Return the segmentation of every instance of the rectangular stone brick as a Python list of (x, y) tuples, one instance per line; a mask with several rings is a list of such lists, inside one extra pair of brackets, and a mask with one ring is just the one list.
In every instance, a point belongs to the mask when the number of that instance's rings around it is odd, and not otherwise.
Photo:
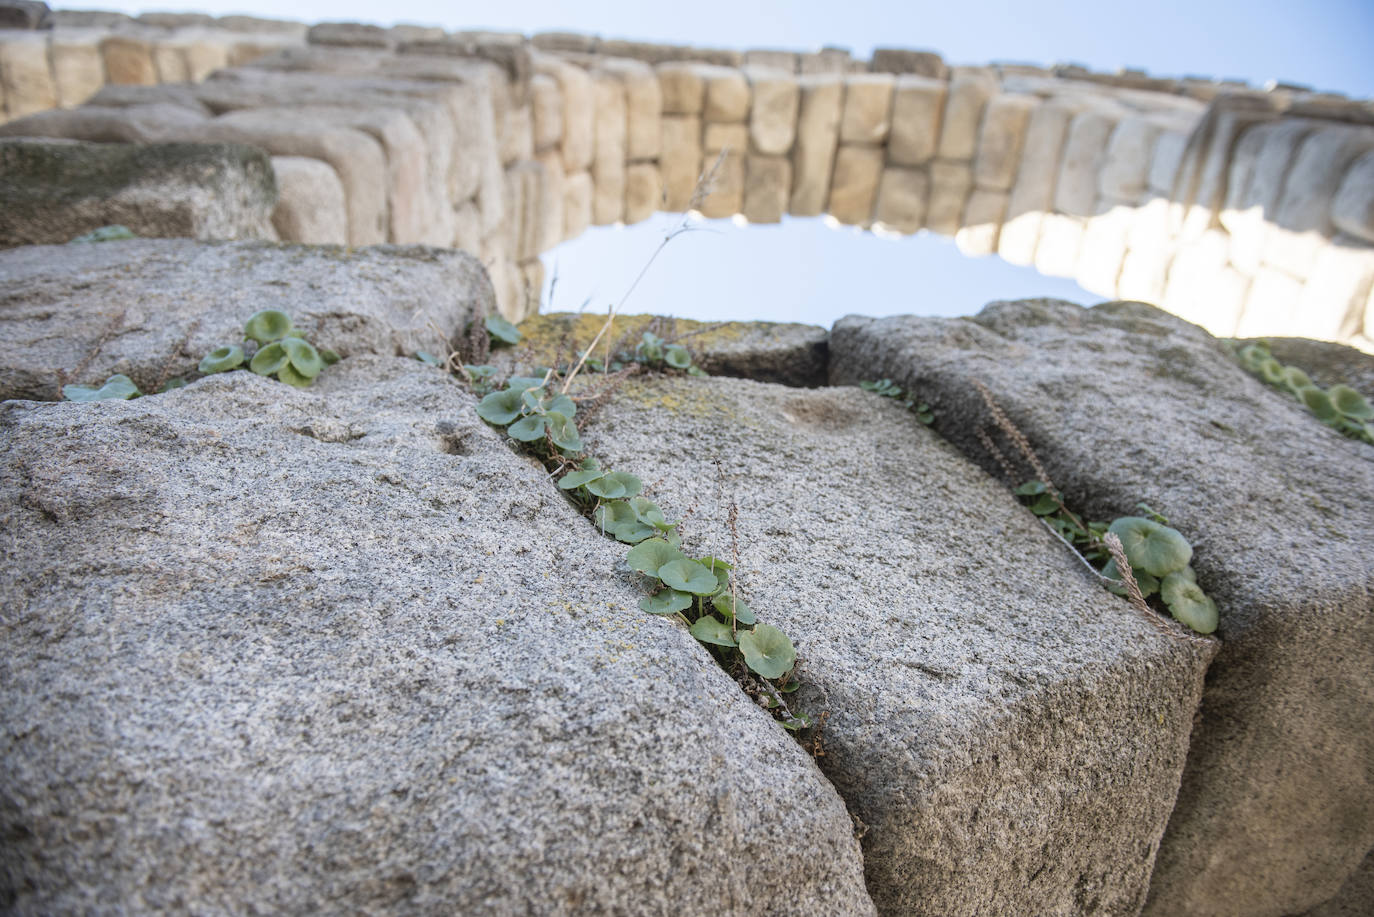
[(1312, 132), (1301, 144), (1286, 177), (1277, 209), (1268, 229), (1264, 258), (1267, 263), (1302, 279), (1310, 277), (1318, 252), (1336, 232), (1331, 220), (1332, 201), (1346, 170), (1360, 157), (1374, 149), (1374, 128), (1363, 126), (1337, 125)]
[(1187, 143), (1188, 132), (1176, 130), (1164, 130), (1157, 136), (1149, 168), (1148, 179), (1149, 190), (1155, 194), (1167, 197), (1172, 195), (1175, 181)]
[(885, 228), (905, 234), (912, 234), (920, 230), (924, 224), (929, 201), (930, 181), (926, 171), (922, 169), (886, 166), (880, 180), (874, 212), (875, 225), (880, 223)]
[(748, 129), (744, 124), (734, 123), (707, 123), (704, 128), (702, 142), (704, 153), (708, 157), (727, 149), (733, 153), (745, 154), (748, 150)]
[(503, 164), (508, 166), (516, 161), (532, 159), (534, 154), (533, 115), (530, 105), (515, 106), (506, 106), (501, 128), (500, 140), (501, 160)]
[(154, 85), (158, 82), (156, 69), (153, 61), (151, 43), (133, 36), (108, 36), (102, 42), (102, 53), (104, 58), (107, 82), (118, 85)]
[(1034, 264), (1042, 216), (1053, 209), (1054, 190), (1059, 168), (1060, 155), (1069, 124), (1078, 109), (1078, 103), (1052, 99), (1034, 109), (1028, 121), (1017, 173), (1009, 198), (1007, 214), (998, 243), (998, 254), (1010, 263), (1026, 266)]
[(1171, 264), (1161, 307), (1174, 314), (1209, 328), (1218, 328), (1223, 336), (1230, 336), (1235, 326), (1243, 300), (1229, 300), (1225, 302), (1214, 302), (1211, 298), (1211, 285), (1216, 275), (1227, 268), (1229, 240), (1226, 233), (1213, 228), (1201, 236), (1178, 245)]
[(850, 74), (845, 79), (845, 92), (840, 129), (840, 142), (848, 144), (881, 144), (885, 142), (891, 127), (893, 93), (896, 79), (890, 74)]
[(57, 106), (57, 90), (50, 72), (48, 61), (47, 30), (28, 32), (8, 32), (0, 42), (0, 83), (8, 116), (12, 119)]
[(1364, 308), (1374, 286), (1374, 247), (1358, 238), (1338, 233), (1316, 256), (1312, 270), (1297, 304), (1297, 311), (1302, 317), (1305, 337), (1342, 341), (1360, 332), (1363, 326)]
[(883, 171), (883, 152), (881, 148), (867, 145), (842, 143), (837, 152), (827, 207), (827, 212), (844, 224), (866, 226), (871, 222), (879, 181)]
[(1116, 298), (1144, 302), (1156, 305), (1162, 303), (1169, 265), (1172, 259), (1172, 249), (1163, 245), (1146, 249), (1127, 249), (1118, 279)]
[(1134, 203), (1140, 201), (1148, 192), (1149, 172), (1161, 127), (1146, 117), (1129, 117), (1118, 122), (1109, 139), (1104, 163), (1098, 175), (1098, 194), (1113, 201)]
[(844, 90), (843, 77), (826, 74), (798, 78), (800, 96), (797, 137), (793, 153), (793, 187), (788, 211), (795, 216), (816, 216), (824, 211), (829, 190), (835, 153), (837, 147)]
[(563, 106), (562, 95), (557, 82), (554, 78), (545, 74), (536, 74), (530, 79), (529, 94), (530, 94), (534, 149), (539, 153), (555, 148), (561, 143), (563, 131)]
[(700, 115), (703, 109), (705, 94), (705, 80), (699, 64), (675, 61), (659, 64), (656, 69), (662, 98), (663, 115)]
[(991, 97), (985, 108), (976, 152), (973, 161), (974, 182), (977, 187), (989, 190), (1008, 191), (1012, 188), (1019, 167), (1024, 140), (1031, 116), (1040, 103), (1036, 97), (1016, 94), (998, 94)]
[(746, 69), (746, 75), (750, 81), (752, 96), (752, 108), (750, 118), (750, 136), (755, 152), (767, 155), (783, 155), (789, 152), (796, 135), (800, 96), (796, 77), (789, 74), (781, 74), (776, 70), (751, 67)]
[(1225, 200), (1231, 155), (1238, 138), (1246, 128), (1277, 117), (1268, 99), (1256, 110), (1223, 110), (1209, 114), (1212, 130), (1209, 140), (1197, 156), (1185, 160), (1185, 173), (1190, 165), (1195, 171), (1196, 181), (1189, 187), (1185, 176), (1181, 188), (1187, 194), (1182, 200), (1186, 203), (1184, 219), (1179, 235), (1185, 240), (1195, 238), (1214, 225)]
[(996, 89), (996, 80), (981, 72), (966, 76), (957, 76), (950, 81), (942, 119), (942, 127), (937, 153), (939, 158), (945, 160), (971, 160), (976, 150), (978, 134), (985, 105)]
[(1120, 274), (1127, 250), (1127, 239), (1135, 219), (1134, 210), (1129, 205), (1105, 205), (1099, 206), (1099, 212), (1087, 220), (1075, 275), (1076, 282), (1083, 288), (1106, 298), (1115, 298)]
[(743, 209), (744, 216), (752, 223), (778, 223), (786, 211), (791, 189), (791, 162), (786, 156), (751, 154), (747, 157)]
[(595, 150), (591, 172), (594, 180), (593, 221), (597, 226), (619, 222), (623, 217), (626, 152), (627, 111), (625, 89), (622, 81), (616, 74), (602, 70), (592, 72)]
[(703, 168), (702, 137), (701, 118), (695, 115), (665, 115), (661, 121), (663, 151), (659, 159), (666, 195), (666, 210), (673, 212), (683, 212), (689, 208), (697, 181)]
[(926, 227), (934, 232), (951, 237), (956, 235), (962, 221), (964, 209), (973, 185), (972, 168), (967, 162), (953, 162), (937, 159), (930, 164), (930, 199), (926, 220)]
[(536, 156), (541, 172), (538, 192), (539, 196), (535, 215), (536, 225), (532, 240), (535, 253), (542, 254), (562, 242), (565, 219), (563, 210), (565, 195), (564, 187), (566, 175), (557, 150), (549, 150)]
[[(705, 197), (701, 201), (700, 211), (705, 217), (713, 219), (730, 217), (742, 210), (746, 167), (745, 163), (746, 151), (739, 147), (732, 147), (729, 151), (722, 154), (707, 156), (706, 167), (711, 173), (706, 185)], [(742, 130), (744, 125), (737, 125)]]
[(766, 68), (787, 75), (796, 75), (799, 71), (799, 55), (795, 52), (779, 50), (759, 49), (750, 49), (745, 52), (744, 63), (746, 68)]
[(591, 78), (586, 71), (550, 55), (537, 54), (532, 56), (532, 62), (537, 73), (550, 76), (557, 82), (563, 105), (561, 150), (564, 167), (570, 171), (580, 171), (591, 167), (595, 150), (595, 108)]
[(479, 256), (482, 234), (481, 215), (475, 201), (467, 200), (454, 207), (454, 235), (451, 247)]
[(943, 113), (948, 87), (944, 81), (916, 75), (897, 76), (894, 86), (891, 127), (888, 142), (888, 161), (894, 165), (922, 166), (934, 157), (939, 142)]
[(955, 237), (956, 245), (963, 254), (976, 257), (990, 255), (996, 252), (999, 234), (1010, 194), (1004, 191), (974, 187), (968, 201), (962, 219), (962, 225)]
[(698, 71), (701, 75), (704, 83), (703, 119), (708, 122), (744, 122), (750, 110), (751, 99), (748, 81), (742, 72), (738, 69), (698, 64)]
[(626, 152), (628, 160), (654, 159), (660, 153), (661, 133), (662, 97), (657, 76), (652, 66), (640, 61), (614, 59), (603, 61), (600, 65), (601, 70), (616, 74), (624, 84), (627, 117)]
[(1239, 337), (1289, 336), (1306, 337), (1305, 322), (1297, 306), (1301, 299), (1303, 283), (1285, 272), (1266, 265), (1257, 272), (1250, 286), (1233, 335)]
[(578, 238), (591, 224), (594, 193), (594, 186), (591, 174), (586, 170), (565, 175), (564, 181), (563, 214), (564, 219), (562, 236), (563, 240)]
[(104, 34), (96, 30), (54, 30), (51, 40), (50, 52), (58, 106), (68, 108), (84, 103), (105, 84), (104, 62), (99, 43)]
[(1331, 222), (1340, 231), (1368, 243), (1374, 241), (1374, 151), (1364, 155), (1354, 161), (1347, 170), (1339, 185), (1331, 206)]
[(1083, 217), (1094, 214), (1097, 197), (1098, 175), (1104, 162), (1107, 143), (1117, 123), (1115, 115), (1090, 109), (1076, 115), (1070, 124), (1062, 151), (1054, 195), (1054, 209), (1060, 213)]
[(1083, 235), (1083, 218), (1055, 213), (1048, 213), (1043, 216), (1038, 237), (1034, 265), (1039, 272), (1050, 276), (1063, 277), (1072, 277), (1075, 273)]
[(663, 182), (658, 166), (652, 162), (633, 162), (627, 167), (626, 178), (626, 193), (624, 223), (636, 223), (647, 219), (663, 207)]
[(183, 83), (189, 81), (189, 72), (183, 48), (175, 43), (159, 41), (152, 45), (152, 57), (158, 83)]
[(189, 80), (196, 83), (202, 82), (214, 72), (228, 66), (231, 47), (231, 43), (225, 36), (212, 32), (202, 32), (189, 39), (184, 46), (184, 50)]

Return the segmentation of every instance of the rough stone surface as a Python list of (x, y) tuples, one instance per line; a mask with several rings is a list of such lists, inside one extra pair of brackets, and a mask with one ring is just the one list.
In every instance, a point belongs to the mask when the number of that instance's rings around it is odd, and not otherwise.
[(816, 216), (824, 211), (832, 175), (844, 94), (844, 83), (840, 76), (829, 74), (799, 77), (800, 98), (796, 144), (793, 154), (793, 186), (789, 212), (797, 216)]
[(1301, 917), (1366, 917), (1369, 910), (1370, 902), (1374, 900), (1374, 851), (1370, 853), (1359, 869), (1342, 887), (1335, 897), (1304, 913)]
[(992, 191), (1010, 191), (1017, 175), (1025, 134), (1030, 119), (1039, 102), (1035, 97), (1012, 94), (999, 94), (992, 97), (985, 107), (976, 152), (973, 159), (973, 173), (975, 184), (980, 188)]
[(943, 114), (937, 155), (944, 160), (971, 160), (976, 150), (979, 130), (985, 104), (996, 88), (995, 82), (982, 73), (965, 76), (957, 76), (950, 81)]
[(437, 348), (439, 334), (454, 338), (474, 315), (492, 311), (491, 287), (476, 260), (463, 253), (416, 247), (382, 247), (352, 250), (250, 242), (200, 243), (188, 240), (133, 240), (57, 247), (29, 246), (0, 253), (0, 272), (7, 280), (0, 294), (0, 398), (58, 399), (61, 382), (100, 383), (113, 373), (126, 373), (145, 391), (155, 390), (160, 380), (192, 373), (203, 355), (217, 347), (240, 342), (244, 320), (262, 308), (284, 310), (313, 342), (345, 356), (355, 353), (407, 354)]
[(1236, 187), (1234, 197), (1228, 188), (1228, 200), (1219, 220), (1232, 236), (1231, 261), (1237, 268), (1254, 275), (1262, 265), (1271, 222), (1275, 219), (1286, 176), (1299, 146), (1316, 126), (1315, 122), (1302, 119), (1287, 119), (1282, 121), (1256, 125), (1246, 132), (1258, 145), (1254, 161), (1243, 176), (1245, 185)]
[(50, 52), (58, 105), (67, 108), (84, 103), (105, 84), (104, 64), (99, 45), (100, 33), (94, 30), (84, 31), (63, 30), (53, 34), (50, 44)]
[(889, 229), (908, 234), (914, 233), (923, 227), (929, 201), (930, 189), (929, 177), (924, 170), (893, 167), (889, 166), (884, 169), (879, 185), (874, 211), (874, 221)]
[(948, 69), (940, 55), (934, 52), (899, 48), (876, 48), (871, 57), (869, 66), (872, 71), (899, 74), (910, 74), (943, 81), (948, 77)]
[(154, 238), (238, 239), (273, 238), (270, 218), (278, 198), (270, 159), (259, 149), (237, 145), (166, 144), (148, 145), (104, 144), (19, 139), (0, 141), (0, 246), (60, 244), (105, 225), (123, 224), (139, 236)]
[(1156, 862), (1147, 915), (1286, 915), (1301, 911), (1334, 895), (1374, 843), (1374, 799), (1368, 769), (1374, 757), (1374, 686), (1368, 648), (1374, 644), (1374, 559), (1367, 547), (1374, 516), (1374, 447), (1343, 438), (1314, 419), (1297, 401), (1249, 376), (1205, 331), (1139, 303), (1110, 303), (1087, 310), (1061, 301), (995, 303), (973, 319), (843, 319), (832, 332), (832, 380), (889, 376), (933, 406), (937, 429), (987, 468), (997, 468), (974, 436), (983, 408), (969, 381), (981, 378), (1036, 449), (1055, 483), (1088, 518), (1112, 518), (1144, 501), (1168, 518), (1192, 542), (1198, 581), (1219, 604), (1221, 648), (1210, 670), (1179, 798)]
[(893, 165), (916, 166), (925, 165), (935, 154), (941, 131), (941, 123), (948, 85), (944, 81), (915, 75), (903, 75), (895, 81), (892, 108), (892, 125), (888, 140), (888, 158)]
[(662, 99), (662, 110), (664, 115), (700, 115), (703, 109), (705, 90), (705, 80), (700, 65), (684, 62), (666, 62), (656, 68)]
[(8, 34), (0, 44), (0, 96), (11, 119), (54, 107), (57, 103), (57, 93), (48, 64), (47, 36), (45, 32), (15, 32)]
[(1340, 126), (1315, 131), (1301, 144), (1286, 177), (1271, 228), (1268, 232), (1264, 258), (1267, 263), (1300, 278), (1309, 276), (1319, 250), (1334, 233), (1331, 217), (1331, 202), (1348, 167), (1358, 158), (1374, 149), (1374, 127)]
[(796, 77), (770, 69), (751, 68), (745, 72), (750, 80), (753, 102), (750, 118), (750, 137), (755, 151), (767, 155), (782, 155), (788, 153), (795, 139), (800, 97)]
[(791, 180), (791, 162), (787, 157), (750, 154), (746, 162), (746, 174), (742, 213), (752, 223), (778, 223), (787, 210)]
[(841, 144), (837, 153), (828, 201), (827, 212), (844, 224), (866, 226), (872, 218), (874, 202), (883, 170), (883, 153), (881, 148), (864, 145)]
[(750, 93), (748, 80), (741, 71), (731, 68), (703, 65), (699, 65), (699, 70), (705, 86), (702, 114), (707, 122), (739, 122), (746, 120), (750, 107)]
[(1358, 158), (1347, 171), (1332, 202), (1331, 219), (1337, 229), (1368, 242), (1374, 242), (1374, 151)]
[(347, 214), (345, 193), (336, 171), (323, 161), (303, 157), (279, 156), (271, 159), (278, 191), (278, 201), (272, 212), (272, 223), (280, 239), (308, 244), (347, 245)]
[(1098, 175), (1098, 193), (1116, 202), (1137, 203), (1147, 192), (1150, 165), (1161, 127), (1147, 118), (1125, 118), (1116, 125), (1109, 139), (1104, 164)]
[(24, 30), (51, 29), (53, 25), (53, 18), (47, 3), (40, 0), (5, 0), (0, 6), (0, 29), (13, 30)]
[(892, 123), (892, 102), (895, 79), (891, 74), (851, 74), (845, 80), (845, 89), (842, 114), (839, 131), (840, 142), (848, 144), (880, 144), (885, 142)]
[(131, 107), (85, 106), (69, 110), (54, 109), (36, 113), (0, 126), (0, 137), (41, 137), (99, 142), (152, 143), (180, 140), (200, 128), (207, 120), (205, 116), (183, 106), (172, 104), (151, 104)]
[(1270, 337), (1265, 339), (1269, 344), (1271, 352), (1282, 364), (1300, 366), (1319, 386), (1326, 387), (1339, 383), (1347, 384), (1370, 397), (1374, 397), (1374, 355), (1337, 343), (1301, 338)]
[(104, 39), (101, 44), (108, 83), (123, 85), (155, 85), (158, 81), (156, 67), (153, 60), (151, 42), (132, 35), (113, 35)]
[[(802, 659), (802, 703), (829, 710), (821, 765), (862, 824), (867, 885), (882, 913), (981, 914), (1134, 913), (1145, 895), (1151, 857), (1175, 794), (1209, 646), (1171, 640), (1085, 577), (1072, 558), (1010, 496), (894, 403), (854, 388), (800, 391), (741, 380), (662, 379), (631, 383), (582, 429), (611, 467), (643, 467), (668, 453), (653, 495), (672, 518), (696, 506), (686, 534), (693, 550), (740, 558), (735, 582), (761, 619), (789, 633)], [(731, 505), (738, 507), (737, 542), (727, 521)]]
[(18, 540), (8, 550), (3, 606), (15, 615), (3, 632), (4, 734), (4, 898), (21, 912), (214, 910), (307, 913), (327, 910), (588, 913), (873, 914), (848, 813), (807, 755), (738, 689), (682, 627), (640, 613), (617, 546), (573, 512), (540, 468), (512, 453), (455, 381), (412, 360), (358, 356), (326, 371), (308, 392), (239, 371), (161, 397), (95, 405), (5, 404), (0, 517)]
[[(672, 342), (679, 342), (691, 351), (695, 364), (712, 375), (733, 376), (797, 387), (814, 387), (826, 384), (828, 331), (817, 326), (793, 323), (747, 322), (710, 323), (645, 315), (617, 315), (613, 328), (607, 332), (612, 346), (632, 346), (645, 331), (652, 331)], [(547, 365), (592, 342), (604, 323), (604, 316), (584, 313), (545, 313), (530, 317), (521, 323), (522, 341), (515, 347), (493, 350), (490, 361), (503, 374), (527, 373)]]
[(1086, 111), (1075, 116), (1069, 126), (1061, 156), (1054, 197), (1054, 207), (1060, 213), (1077, 216), (1090, 216), (1094, 214), (1098, 195), (1098, 175), (1104, 163), (1108, 143), (1116, 125), (1116, 120), (1112, 115), (1096, 111)]

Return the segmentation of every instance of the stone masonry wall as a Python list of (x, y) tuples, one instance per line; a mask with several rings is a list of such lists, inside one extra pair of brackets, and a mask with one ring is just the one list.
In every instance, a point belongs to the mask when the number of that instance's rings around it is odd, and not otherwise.
[[(157, 14), (131, 19), (116, 14), (57, 11), (47, 29), (0, 31), (0, 82), (6, 119), (0, 134), (119, 141), (187, 140), (248, 142), (271, 152), (281, 196), (273, 222), (282, 239), (324, 243), (428, 243), (474, 251), (489, 269), (503, 314), (516, 319), (537, 311), (543, 272), (539, 254), (595, 225), (638, 222), (661, 209), (776, 223), (783, 215), (818, 216), (884, 233), (930, 231), (953, 237), (967, 255), (993, 255), (1077, 282), (1100, 296), (1153, 302), (1220, 335), (1300, 335), (1374, 346), (1374, 105), (1286, 86), (1260, 91), (1239, 84), (1015, 65), (952, 68), (932, 53), (881, 48), (866, 62), (834, 48), (815, 53), (697, 49), (548, 33), (534, 36), (347, 24), (300, 25), (233, 17)], [(712, 173), (709, 196), (694, 191), (703, 172)]]

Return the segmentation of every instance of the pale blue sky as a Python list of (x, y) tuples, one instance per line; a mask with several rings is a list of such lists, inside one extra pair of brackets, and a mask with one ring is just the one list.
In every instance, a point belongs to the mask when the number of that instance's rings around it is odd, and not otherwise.
[[(1365, 98), (1374, 96), (1374, 2), (1367, 0), (1208, 2), (1201, 0), (1029, 2), (1022, 0), (938, 2), (688, 0), (684, 2), (512, 0), (477, 5), (419, 0), (307, 0), (286, 5), (246, 0), (213, 0), (180, 7), (167, 3), (89, 3), (107, 9), (239, 12), (311, 22), (349, 20), (389, 25), (399, 22), (524, 31), (571, 30), (611, 37), (738, 48), (773, 47), (806, 50), (826, 45), (845, 47), (864, 58), (876, 45), (933, 49), (955, 64), (1011, 60), (1035, 63), (1076, 62), (1102, 71), (1134, 66), (1162, 76), (1194, 75), (1244, 79), (1258, 86), (1274, 78)], [(819, 220), (790, 220), (779, 226), (736, 227), (724, 220), (673, 240), (626, 305), (626, 311), (652, 311), (702, 319), (747, 318), (806, 321), (826, 325), (846, 313), (970, 314), (992, 299), (1052, 295), (1087, 303), (1099, 299), (1074, 285), (990, 258), (966, 259), (950, 241), (925, 234), (894, 241), (825, 228)], [(597, 312), (618, 300), (674, 220), (662, 215), (635, 227), (595, 229), (545, 256), (559, 267), (554, 308), (577, 308), (588, 296)]]

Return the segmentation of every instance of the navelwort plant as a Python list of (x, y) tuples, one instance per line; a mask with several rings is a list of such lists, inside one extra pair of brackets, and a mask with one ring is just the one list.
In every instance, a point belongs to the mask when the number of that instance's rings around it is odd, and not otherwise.
[(1366, 398), (1354, 389), (1344, 384), (1335, 384), (1324, 390), (1317, 386), (1303, 370), (1295, 366), (1284, 365), (1272, 356), (1269, 343), (1261, 340), (1250, 343), (1236, 351), (1236, 357), (1243, 367), (1266, 383), (1297, 398), (1321, 421), (1346, 436), (1374, 444), (1374, 408)]
[[(242, 345), (230, 345), (214, 349), (199, 362), (198, 373), (210, 375), (237, 369), (245, 365), (256, 374), (272, 377), (298, 388), (308, 386), (324, 367), (339, 361), (339, 356), (330, 349), (318, 350), (305, 340), (301, 332), (293, 328), (291, 318), (280, 310), (262, 310), (252, 315), (244, 325), (245, 340)], [(84, 402), (135, 398), (145, 395), (127, 375), (117, 374), (110, 377), (99, 388), (72, 384), (61, 387), (65, 400)], [(174, 378), (159, 386), (158, 393), (186, 386), (186, 379)]]
[[(1148, 599), (1156, 597), (1173, 618), (1199, 634), (1212, 634), (1219, 624), (1216, 603), (1197, 585), (1195, 572), (1191, 566), (1193, 547), (1180, 532), (1168, 526), (1167, 519), (1142, 502), (1136, 506), (1144, 515), (1120, 517), (1111, 522), (1086, 522), (1069, 508), (1023, 433), (1012, 422), (983, 383), (973, 382), (995, 422), (1030, 466), (1035, 476), (1014, 491), (1035, 515), (1088, 566), (1109, 590), (1129, 598), (1141, 611), (1152, 612)], [(1011, 480), (1018, 478), (1009, 461), (984, 429), (977, 430), (978, 438)]]
[(906, 391), (889, 379), (884, 378), (874, 381), (860, 381), (858, 385), (861, 389), (874, 392), (881, 396), (891, 398), (915, 414), (922, 424), (931, 425), (935, 419), (929, 404), (916, 402), (913, 394)]

